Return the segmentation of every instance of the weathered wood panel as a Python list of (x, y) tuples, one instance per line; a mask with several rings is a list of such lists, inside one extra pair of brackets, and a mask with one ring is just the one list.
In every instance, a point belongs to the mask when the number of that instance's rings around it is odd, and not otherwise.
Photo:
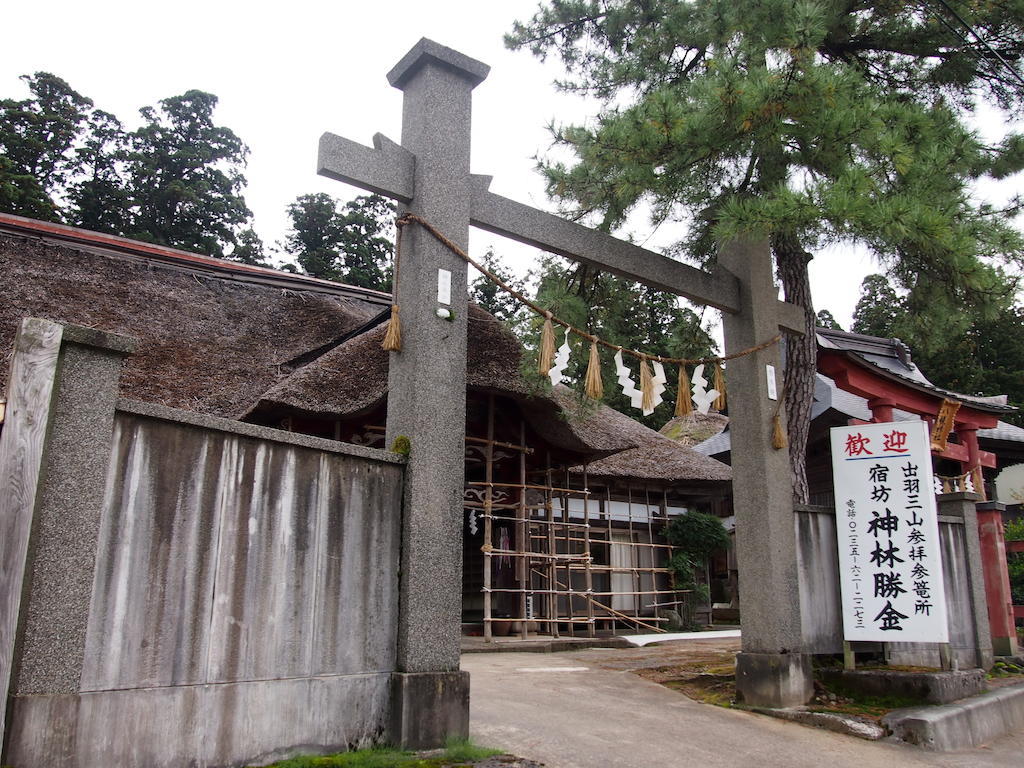
[[(837, 653), (842, 651), (843, 643), (835, 517), (829, 509), (804, 508), (796, 512), (796, 519), (801, 590), (802, 638), (808, 651), (814, 653)], [(979, 640), (975, 627), (972, 588), (965, 525), (959, 522), (940, 522), (939, 530), (947, 609), (950, 647), (962, 668), (977, 667)], [(940, 658), (937, 643), (884, 643), (887, 658), (895, 664), (940, 666)]]
[(800, 598), (803, 641), (808, 652), (828, 654), (842, 652), (843, 644), (838, 558), (836, 539), (836, 517), (829, 508), (819, 511), (796, 511), (795, 518), (798, 545), (797, 550), (800, 579)]
[(97, 690), (389, 671), (394, 669), (398, 557), (402, 467), (396, 465), (122, 413), (118, 415), (106, 507), (100, 538), (82, 689)]
[[(62, 326), (48, 321), (29, 318), (22, 322), (16, 341), (7, 395), (7, 415), (0, 438), (0, 702), (4, 702), (0, 714), (6, 711), (29, 543), (55, 382), (62, 336)], [(0, 716), (0, 743), (3, 739), (4, 718)]]
[(95, 768), (102, 766), (153, 768), (201, 768), (235, 765), (263, 765), (300, 753), (332, 753), (381, 741), (388, 713), (390, 674), (373, 674), (106, 691), (72, 695), (20, 697), (14, 701), (13, 712), (19, 727), (11, 732), (6, 761), (21, 768)]
[[(967, 559), (966, 533), (964, 524), (940, 522), (939, 531), (950, 649), (961, 668), (968, 669), (978, 667), (977, 656), (978, 639), (975, 630), (969, 570)], [(937, 645), (928, 643), (892, 643), (887, 645), (886, 654), (890, 663), (897, 664), (940, 667), (941, 661)]]

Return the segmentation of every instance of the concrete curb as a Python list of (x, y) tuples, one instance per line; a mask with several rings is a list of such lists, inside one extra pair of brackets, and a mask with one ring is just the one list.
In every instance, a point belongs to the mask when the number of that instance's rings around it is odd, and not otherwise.
[(544, 640), (503, 640), (486, 644), (482, 639), (462, 637), (461, 653), (507, 653), (511, 652), (548, 653), (596, 648), (628, 649), (636, 647), (622, 637), (592, 638), (568, 638)]
[(867, 740), (878, 740), (884, 738), (887, 734), (885, 729), (875, 723), (857, 717), (841, 715), (836, 713), (827, 713), (793, 709), (778, 709), (754, 707), (750, 711), (788, 721), (821, 728), (834, 732), (853, 736)]
[(946, 705), (895, 710), (884, 717), (881, 722), (893, 734), (892, 739), (935, 751), (952, 751), (976, 747), (1024, 727), (1024, 683), (1020, 683)]

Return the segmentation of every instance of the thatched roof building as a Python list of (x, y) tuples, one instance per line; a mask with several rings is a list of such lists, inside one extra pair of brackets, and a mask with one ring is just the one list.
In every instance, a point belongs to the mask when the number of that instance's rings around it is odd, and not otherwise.
[[(303, 415), (316, 418), (357, 419), (382, 409), (387, 393), (387, 354), (379, 347), (391, 297), (382, 293), (293, 274), (240, 264), (0, 213), (0, 269), (5, 286), (0, 315), (0, 386), (6, 387), (9, 357), (17, 327), (23, 317), (38, 316), (133, 336), (139, 340), (138, 352), (128, 359), (122, 381), (123, 396), (214, 415), (277, 424), (282, 415)], [(473, 306), (470, 311), (467, 380), (470, 391), (498, 394), (514, 400), (532, 429), (560, 451), (570, 464), (620, 455), (601, 471), (613, 475), (649, 473), (652, 478), (721, 482), (728, 479), (728, 467), (670, 443), (638, 423), (603, 406), (580, 411), (569, 394), (541, 390), (520, 374), (521, 348), (517, 339), (488, 314)]]
[(711, 410), (706, 415), (695, 410), (683, 416), (675, 417), (666, 423), (660, 431), (661, 434), (684, 446), (691, 447), (719, 434), (728, 426), (728, 417), (716, 411)]
[[(592, 462), (587, 467), (588, 476), (609, 479), (643, 478), (648, 481), (677, 485), (682, 484), (691, 486), (703, 483), (725, 483), (731, 481), (731, 471), (728, 466), (694, 451), (666, 436), (648, 428), (636, 421), (604, 405), (599, 405), (596, 416), (608, 430), (617, 433), (621, 439), (635, 442), (635, 447)], [(583, 467), (575, 467), (573, 471), (582, 471)]]

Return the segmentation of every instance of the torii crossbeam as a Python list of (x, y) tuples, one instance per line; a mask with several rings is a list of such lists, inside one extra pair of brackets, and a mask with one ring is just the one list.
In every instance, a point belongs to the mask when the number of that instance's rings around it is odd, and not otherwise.
[[(390, 355), (387, 445), (401, 434), (410, 438), (403, 530), (401, 603), (396, 683), (393, 689), (394, 740), (408, 746), (437, 746), (448, 734), (465, 735), (468, 724), (468, 679), (459, 670), (462, 504), (464, 469), (467, 265), (418, 226), (405, 231), (396, 299), (402, 314), (403, 351)], [(390, 84), (404, 92), (401, 145), (375, 134), (371, 148), (327, 132), (320, 140), (318, 173), (394, 199), (431, 223), (465, 250), (471, 225), (722, 310), (727, 354), (754, 346), (783, 330), (804, 332), (804, 309), (778, 300), (766, 244), (740, 241), (723, 248), (715, 271), (705, 271), (489, 192), (490, 177), (470, 174), (471, 91), (487, 77), (489, 66), (424, 38), (387, 75)], [(806, 702), (812, 694), (809, 657), (803, 653), (796, 546), (788, 454), (771, 448), (771, 433), (778, 351), (776, 345), (730, 362), (730, 419), (744, 648), (736, 664), (739, 693), (752, 705), (783, 706)], [(454, 305), (450, 318), (441, 318), (437, 309)], [(425, 708), (435, 713), (427, 726), (422, 722)]]

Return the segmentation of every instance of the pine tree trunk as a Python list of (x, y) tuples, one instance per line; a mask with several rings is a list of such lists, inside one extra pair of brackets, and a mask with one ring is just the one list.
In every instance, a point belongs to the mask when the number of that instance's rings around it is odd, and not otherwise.
[(808, 503), (809, 495), (806, 468), (806, 453), (816, 373), (816, 360), (815, 317), (809, 284), (808, 265), (812, 257), (800, 244), (796, 236), (788, 233), (776, 233), (771, 240), (779, 277), (783, 284), (785, 301), (805, 307), (806, 330), (805, 335), (787, 334), (784, 382), (788, 445), (792, 472), (794, 503)]

